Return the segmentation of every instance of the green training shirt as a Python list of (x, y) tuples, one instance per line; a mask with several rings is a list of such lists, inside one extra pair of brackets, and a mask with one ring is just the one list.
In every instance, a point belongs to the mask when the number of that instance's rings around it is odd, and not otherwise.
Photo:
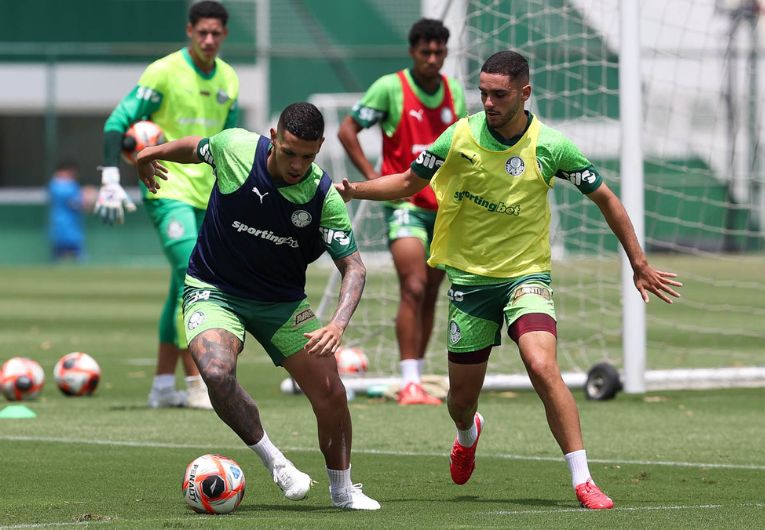
[[(388, 136), (392, 136), (398, 127), (403, 107), (403, 88), (396, 72), (381, 77), (372, 84), (358, 103), (353, 107), (351, 115), (356, 122), (363, 128), (369, 128), (379, 123), (384, 133)], [(443, 100), (444, 94), (443, 84), (439, 84), (438, 88), (434, 93), (430, 94), (416, 84), (409, 68), (405, 73), (409, 83), (418, 99), (428, 108), (437, 108)], [(462, 86), (453, 78), (447, 77), (454, 105), (454, 109), (457, 117), (463, 117), (468, 113)]]
[[(239, 80), (232, 67), (217, 57), (213, 70), (207, 74), (197, 68), (187, 49), (185, 48), (160, 59), (148, 66), (140, 78), (137, 85), (118, 105), (105, 123), (104, 162), (105, 166), (116, 166), (119, 160), (122, 136), (132, 123), (145, 119), (155, 122), (162, 130), (168, 142), (187, 136), (209, 137), (224, 129), (236, 126), (238, 119), (238, 106)], [(171, 177), (155, 195), (145, 190), (144, 197), (150, 199), (172, 199), (181, 201), (202, 209), (206, 207), (213, 180), (211, 169), (203, 165), (185, 165), (166, 162)]]

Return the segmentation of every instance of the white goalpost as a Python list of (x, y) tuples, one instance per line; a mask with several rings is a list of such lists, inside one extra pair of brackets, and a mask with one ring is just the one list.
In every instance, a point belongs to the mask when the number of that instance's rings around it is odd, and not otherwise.
[[(764, 135), (758, 107), (763, 88), (759, 74), (765, 41), (756, 3), (727, 0), (473, 0), (456, 2), (424, 2), (430, 17), (438, 5), (451, 9), (452, 31), (449, 72), (464, 82), (471, 112), (478, 111), (477, 78), (482, 62), (495, 50), (516, 49), (530, 59), (533, 93), (530, 109), (545, 123), (563, 132), (581, 148), (624, 202), (653, 266), (680, 274), (682, 298), (670, 306), (654, 298), (646, 306), (632, 284), (632, 272), (599, 211), (569, 183), (558, 180), (550, 196), (553, 206), (553, 279), (559, 334), (559, 360), (566, 382), (596, 398), (613, 396), (622, 382), (626, 392), (641, 393), (647, 390), (765, 385), (765, 277), (762, 272), (765, 261), (765, 177), (758, 150)], [(355, 392), (398, 381), (398, 349), (393, 331), (399, 287), (386, 246), (382, 214), (379, 204), (355, 201), (349, 205), (359, 246), (368, 269), (368, 281), (362, 302), (347, 333), (346, 343), (363, 348), (370, 360), (368, 376), (343, 379)], [(325, 114), (327, 138), (318, 161), (334, 178), (360, 179), (336, 138), (336, 127), (362, 94), (315, 94), (311, 99)], [(531, 388), (514, 344), (505, 336), (490, 358), (486, 389)], [(446, 296), (440, 302), (426, 361), (428, 374), (446, 374)], [(362, 132), (360, 139), (369, 158), (379, 158), (381, 135), (377, 128)], [(324, 319), (337, 301), (337, 279), (330, 279), (317, 311)]]

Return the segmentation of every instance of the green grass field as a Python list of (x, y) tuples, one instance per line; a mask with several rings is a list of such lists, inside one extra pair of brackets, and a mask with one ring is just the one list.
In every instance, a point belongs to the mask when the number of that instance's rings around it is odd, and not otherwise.
[[(295, 503), (284, 499), (256, 458), (212, 412), (183, 410), (147, 410), (145, 401), (154, 368), (156, 319), (166, 287), (166, 271), (158, 269), (42, 268), (0, 270), (0, 361), (19, 354), (38, 360), (46, 370), (47, 382), (40, 399), (26, 403), (38, 416), (34, 419), (0, 420), (0, 529), (81, 527), (116, 528), (361, 528), (752, 528), (765, 526), (765, 422), (763, 418), (764, 389), (652, 393), (645, 396), (620, 395), (612, 402), (588, 402), (577, 392), (591, 469), (596, 480), (614, 499), (617, 507), (609, 512), (589, 512), (577, 508), (566, 466), (546, 425), (543, 408), (535, 394), (529, 392), (485, 394), (480, 405), (487, 424), (479, 449), (476, 472), (465, 487), (450, 483), (447, 454), (455, 433), (445, 408), (402, 408), (392, 403), (359, 397), (350, 403), (354, 426), (353, 478), (384, 507), (377, 513), (345, 513), (329, 507), (327, 476), (317, 445), (314, 419), (305, 397), (281, 395), (278, 386), (286, 373), (274, 367), (250, 337), (240, 361), (239, 377), (258, 402), (268, 434), (299, 467), (319, 482), (307, 500)], [(187, 463), (206, 452), (221, 452), (240, 462), (247, 476), (247, 492), (240, 508), (233, 515), (217, 517), (193, 514), (180, 496), (180, 479)], [(90, 352), (102, 366), (103, 380), (92, 398), (66, 398), (54, 386), (51, 367), (62, 354), (76, 350)]]
[[(696, 255), (658, 254), (650, 257), (651, 263), (659, 269), (678, 273), (684, 286), (678, 290), (683, 296), (670, 306), (653, 297), (646, 307), (647, 332), (646, 341), (647, 370), (764, 366), (765, 356), (762, 346), (765, 341), (765, 288), (762, 271), (765, 254), (733, 255)], [(553, 264), (553, 283), (559, 331), (558, 354), (562, 371), (585, 372), (596, 363), (607, 360), (618, 367), (622, 366), (622, 318), (618, 257), (612, 254), (606, 254), (597, 259), (570, 256)], [(397, 370), (393, 321), (398, 298), (397, 279), (392, 269), (381, 271), (371, 267), (364, 296), (346, 338), (359, 343), (371, 357), (372, 369), (390, 373)], [(447, 301), (444, 295), (440, 300), (433, 333), (429, 346), (429, 370), (434, 373), (445, 373), (446, 325)], [(497, 373), (520, 373), (524, 371), (514, 344), (504, 335), (504, 345), (492, 353), (492, 369)], [(314, 276), (309, 291), (312, 301), (320, 300), (324, 279)]]

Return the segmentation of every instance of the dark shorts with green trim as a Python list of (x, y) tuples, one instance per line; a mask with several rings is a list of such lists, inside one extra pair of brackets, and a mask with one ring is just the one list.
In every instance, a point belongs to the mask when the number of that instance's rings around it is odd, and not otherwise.
[(509, 328), (521, 316), (529, 314), (539, 314), (548, 315), (554, 321), (556, 317), (551, 287), (547, 283), (536, 280), (532, 281), (521, 279), (497, 284), (469, 286), (452, 284), (448, 292), (449, 301), (449, 319), (447, 333), (447, 344), (449, 353), (466, 353), (478, 351), (490, 346), (499, 346), (501, 342), (501, 332), (503, 320)]
[(189, 344), (199, 334), (210, 329), (224, 329), (239, 338), (244, 345), (246, 330), (263, 346), (275, 365), (280, 366), (286, 358), (302, 350), (307, 341), (303, 334), (317, 330), (321, 327), (307, 300), (280, 303), (255, 301), (230, 295), (211, 286), (190, 285), (188, 278), (184, 288), (183, 305), (186, 337)]

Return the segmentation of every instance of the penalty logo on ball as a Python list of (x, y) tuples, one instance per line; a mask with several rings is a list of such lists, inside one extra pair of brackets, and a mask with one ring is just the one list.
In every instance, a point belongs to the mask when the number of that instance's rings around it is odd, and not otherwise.
[(223, 514), (233, 512), (240, 504), (244, 495), (246, 483), (244, 474), (240, 466), (233, 460), (224, 456), (215, 454), (208, 454), (199, 457), (188, 465), (182, 482), (182, 493), (185, 500), (190, 507), (198, 513)]

